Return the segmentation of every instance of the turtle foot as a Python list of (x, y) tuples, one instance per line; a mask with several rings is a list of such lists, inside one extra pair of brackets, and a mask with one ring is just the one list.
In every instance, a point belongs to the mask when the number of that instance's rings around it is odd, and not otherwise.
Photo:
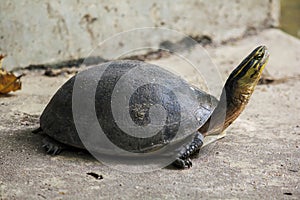
[(203, 140), (204, 138), (202, 134), (197, 132), (192, 142), (184, 147), (183, 148), (180, 153), (180, 156), (171, 164), (174, 166), (178, 168), (183, 169), (192, 167), (192, 162), (190, 158), (199, 152), (200, 149), (203, 144)]
[(43, 146), (42, 147), (46, 149), (47, 154), (57, 155), (61, 153), (62, 150), (66, 149), (66, 145), (63, 144), (54, 140), (49, 137), (45, 137), (42, 142), (43, 142)]
[(178, 158), (171, 164), (174, 166), (179, 169), (184, 169), (193, 167), (192, 166), (192, 162), (190, 158), (185, 159), (179, 158)]

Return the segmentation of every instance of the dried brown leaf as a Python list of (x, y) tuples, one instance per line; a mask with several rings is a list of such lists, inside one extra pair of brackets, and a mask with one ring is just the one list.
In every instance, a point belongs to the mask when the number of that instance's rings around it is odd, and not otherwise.
[(6, 55), (0, 55), (0, 94), (6, 94), (12, 91), (20, 90), (21, 88), (21, 83), (20, 79), (22, 75), (18, 76), (15, 76), (13, 73), (5, 71), (6, 70), (2, 69), (2, 61), (5, 56)]

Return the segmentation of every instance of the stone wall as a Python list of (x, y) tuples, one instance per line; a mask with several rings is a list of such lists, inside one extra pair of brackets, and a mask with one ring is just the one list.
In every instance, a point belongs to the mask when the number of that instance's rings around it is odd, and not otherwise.
[[(232, 1), (210, 0), (167, 0), (163, 1), (155, 0), (144, 1), (128, 0), (121, 1), (95, 0), (72, 0), (54, 1), (46, 0), (42, 1), (36, 0), (12, 0), (0, 2), (0, 52), (9, 55), (3, 64), (9, 68), (18, 67), (25, 67), (32, 64), (40, 64), (58, 62), (71, 59), (76, 59), (88, 56), (90, 51), (102, 41), (117, 33), (136, 28), (149, 27), (162, 27), (172, 29), (196, 38), (200, 38), (204, 35), (208, 37), (214, 42), (218, 43), (233, 38), (241, 37), (250, 30), (258, 30), (277, 25), (279, 16), (279, 0), (238, 0)], [(148, 31), (140, 38), (136, 38), (127, 45), (133, 42), (137, 45), (159, 46), (166, 38), (155, 35)], [(122, 48), (122, 42), (117, 48)]]

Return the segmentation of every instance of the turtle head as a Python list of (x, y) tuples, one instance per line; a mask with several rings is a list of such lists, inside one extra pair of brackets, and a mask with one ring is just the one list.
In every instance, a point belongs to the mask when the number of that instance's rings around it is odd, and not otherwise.
[(250, 96), (258, 82), (260, 78), (264, 68), (268, 60), (269, 56), (269, 54), (266, 47), (264, 46), (259, 46), (248, 55), (238, 66), (230, 75), (225, 85), (226, 89), (227, 95), (236, 95), (241, 96), (238, 94), (248, 94), (250, 98)]
[(220, 100), (219, 104), (221, 108), (225, 108), (226, 112), (225, 123), (224, 128), (228, 127), (240, 114), (244, 109), (250, 98), (262, 74), (264, 68), (269, 58), (269, 54), (265, 46), (259, 46), (248, 55), (236, 68), (230, 75), (225, 84)]
[(219, 133), (228, 127), (240, 114), (244, 109), (250, 98), (250, 97), (262, 74), (262, 72), (268, 60), (269, 54), (265, 46), (259, 46), (248, 55), (236, 68), (230, 75), (226, 82), (221, 95), (220, 100), (218, 105), (213, 112), (211, 117), (203, 127), (201, 127), (200, 132), (204, 133), (204, 135)]

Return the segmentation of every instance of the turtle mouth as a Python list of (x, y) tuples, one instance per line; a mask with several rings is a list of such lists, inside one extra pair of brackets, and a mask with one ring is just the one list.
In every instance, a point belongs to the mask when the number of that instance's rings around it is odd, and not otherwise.
[(262, 51), (263, 49), (263, 56), (261, 60), (260, 59), (260, 63), (258, 69), (260, 71), (264, 69), (265, 65), (267, 62), (269, 58), (269, 52), (268, 50), (264, 45)]

